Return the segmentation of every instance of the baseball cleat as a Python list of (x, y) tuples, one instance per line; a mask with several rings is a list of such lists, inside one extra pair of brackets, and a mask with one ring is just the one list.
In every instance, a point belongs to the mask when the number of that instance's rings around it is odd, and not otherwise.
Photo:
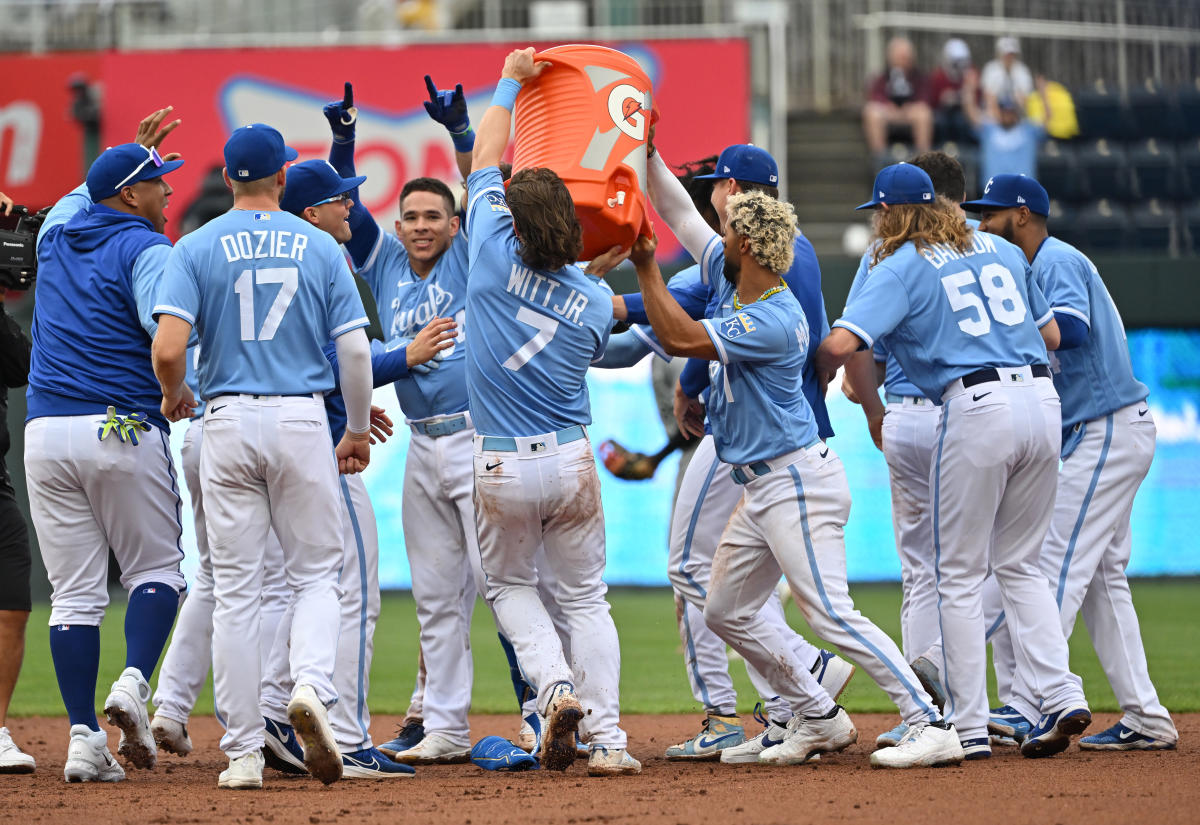
[(596, 746), (591, 750), (588, 762), (588, 776), (608, 776), (634, 774), (640, 774), (642, 768), (641, 763), (630, 755), (625, 748), (608, 748), (601, 746)]
[(910, 666), (924, 690), (928, 693), (940, 712), (944, 710), (946, 702), (946, 694), (940, 678), (940, 671), (936, 664), (923, 655), (913, 661)]
[(1019, 744), (1030, 732), (1032, 725), (1021, 713), (1007, 704), (990, 710), (987, 726), (989, 734), (1001, 737), (1009, 737), (1013, 739)]
[(944, 722), (912, 724), (899, 745), (874, 751), (869, 759), (872, 768), (895, 768), (934, 767), (959, 764), (966, 757), (954, 726)]
[(378, 748), (368, 748), (341, 755), (343, 768), (342, 779), (385, 779), (411, 777), (415, 772), (414, 768), (389, 760)]
[(471, 762), (479, 767), (491, 771), (517, 772), (529, 770), (537, 770), (539, 767), (537, 759), (510, 741), (498, 736), (487, 736), (476, 743), (471, 750)]
[(759, 754), (758, 763), (781, 765), (802, 764), (815, 754), (837, 752), (855, 743), (858, 738), (858, 733), (848, 714), (841, 706), (836, 706), (828, 716), (811, 718), (796, 715), (788, 722), (783, 742), (765, 749)]
[(396, 753), (410, 749), (418, 744), (425, 736), (425, 731), (422, 722), (413, 720), (404, 724), (395, 738), (377, 747), (377, 749), (389, 758), (393, 758)]
[(393, 761), (407, 765), (428, 764), (452, 764), (468, 762), (470, 758), (470, 748), (455, 744), (442, 735), (435, 732), (427, 735), (416, 745), (410, 749), (396, 753), (393, 757)]
[(304, 765), (304, 752), (291, 725), (275, 721), (264, 716), (264, 742), (262, 753), (266, 765), (278, 771), (293, 775), (306, 775), (308, 772)]
[(757, 763), (759, 755), (768, 748), (776, 746), (783, 742), (786, 731), (785, 725), (768, 719), (762, 709), (762, 703), (757, 703), (754, 712), (754, 718), (764, 725), (764, 730), (758, 735), (745, 741), (740, 744), (725, 748), (720, 753), (720, 762), (727, 764)]
[(261, 789), (264, 761), (263, 754), (253, 751), (239, 757), (230, 759), (228, 768), (220, 773), (218, 783), (218, 788), (232, 790), (240, 790)]
[(181, 756), (187, 756), (194, 749), (185, 723), (156, 714), (150, 724), (150, 730), (153, 738), (159, 749), (163, 751)]
[(856, 666), (842, 659), (832, 652), (822, 649), (816, 662), (813, 666), (811, 672), (818, 682), (826, 691), (835, 703), (844, 691), (856, 670)]
[(328, 720), (327, 710), (311, 685), (300, 684), (295, 687), (292, 698), (288, 705), (288, 719), (303, 747), (304, 763), (310, 774), (326, 785), (336, 782), (342, 775), (342, 761), (340, 752), (336, 745), (333, 732)]
[(960, 740), (964, 754), (964, 761), (973, 761), (989, 759), (992, 755), (991, 751), (990, 742), (988, 737), (975, 738)]
[(21, 751), (12, 739), (9, 729), (5, 727), (0, 727), (0, 774), (19, 774), (34, 773), (36, 766), (35, 758)]
[(899, 744), (908, 730), (909, 726), (902, 721), (892, 729), (879, 735), (875, 740), (876, 748), (894, 747)]
[(1052, 756), (1065, 750), (1069, 747), (1071, 737), (1079, 734), (1091, 724), (1090, 710), (1084, 705), (1075, 705), (1050, 714), (1044, 714), (1021, 743), (1021, 754), (1028, 758), (1039, 758)]
[(520, 748), (528, 753), (535, 753), (538, 749), (541, 730), (543, 729), (543, 721), (539, 714), (534, 712), (524, 716), (515, 743)]
[(583, 716), (583, 711), (570, 683), (562, 681), (551, 688), (541, 746), (540, 763), (544, 769), (564, 771), (576, 759), (576, 735), (579, 723)]
[(155, 766), (157, 758), (157, 746), (151, 733), (146, 705), (150, 698), (151, 689), (139, 670), (128, 666), (114, 683), (104, 705), (104, 709), (108, 722), (122, 731), (117, 751), (134, 767), (152, 770)]
[(1137, 732), (1126, 726), (1122, 723), (1118, 723), (1102, 732), (1081, 738), (1079, 742), (1079, 748), (1085, 750), (1173, 750), (1177, 747), (1175, 742), (1153, 738)]
[(711, 714), (706, 717), (698, 734), (682, 743), (668, 747), (665, 753), (666, 758), (671, 761), (703, 761), (719, 759), (721, 751), (726, 748), (742, 744), (745, 740), (745, 730), (738, 717)]
[(93, 731), (85, 725), (73, 725), (70, 730), (70, 740), (67, 758), (64, 768), (64, 780), (70, 783), (89, 782), (117, 782), (125, 779), (125, 772), (113, 757), (107, 746), (107, 735), (102, 731)]
[(989, 734), (989, 744), (992, 748), (1003, 747), (1019, 747), (1019, 742), (1012, 737), (993, 734)]

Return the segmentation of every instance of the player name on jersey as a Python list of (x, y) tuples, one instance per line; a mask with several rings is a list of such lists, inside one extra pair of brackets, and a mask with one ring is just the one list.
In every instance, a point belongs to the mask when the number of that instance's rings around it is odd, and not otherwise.
[(958, 260), (981, 253), (988, 252), (996, 253), (996, 248), (992, 236), (978, 231), (972, 231), (972, 238), (973, 250), (962, 253), (944, 244), (937, 244), (921, 247), (920, 254), (925, 258), (937, 269), (951, 261)]
[(560, 305), (550, 303), (553, 292), (562, 285), (559, 281), (540, 274), (533, 270), (513, 263), (506, 291), (532, 303), (550, 308), (566, 320), (582, 326), (581, 316), (588, 304), (589, 299), (572, 287)]
[(220, 236), (220, 242), (228, 262), (267, 258), (289, 258), (303, 262), (303, 255), (309, 239), (306, 235), (280, 230), (253, 230), (234, 233)]

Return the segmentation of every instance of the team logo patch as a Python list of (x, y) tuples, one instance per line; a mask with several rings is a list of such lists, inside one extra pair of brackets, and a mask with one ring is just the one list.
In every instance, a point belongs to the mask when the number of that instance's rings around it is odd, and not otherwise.
[(503, 194), (499, 192), (490, 191), (483, 194), (493, 212), (498, 211), (511, 214)]
[(754, 331), (756, 328), (750, 317), (744, 313), (739, 313), (723, 322), (722, 334), (727, 338), (733, 339), (739, 337), (744, 334)]

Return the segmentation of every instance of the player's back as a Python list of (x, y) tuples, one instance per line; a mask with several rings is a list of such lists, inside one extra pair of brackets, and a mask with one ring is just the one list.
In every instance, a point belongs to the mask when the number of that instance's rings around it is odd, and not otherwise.
[(294, 395), (330, 390), (335, 385), (331, 366), (321, 350), (329, 340), (360, 324), (365, 315), (350, 272), (338, 245), (327, 233), (286, 212), (232, 210), (183, 238), (171, 254), (159, 307), (187, 318), (189, 305), (196, 307), (194, 321), (203, 353), (198, 369), (198, 379), (204, 398), (230, 393)]

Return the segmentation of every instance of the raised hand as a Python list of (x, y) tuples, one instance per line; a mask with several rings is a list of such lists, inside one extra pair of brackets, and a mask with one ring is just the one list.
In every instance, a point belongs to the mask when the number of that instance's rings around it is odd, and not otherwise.
[(430, 100), (424, 102), (424, 107), (431, 118), (442, 125), (452, 134), (463, 133), (470, 128), (470, 120), (462, 85), (457, 83), (454, 90), (438, 90), (430, 75), (425, 75), (424, 79)]
[[(180, 125), (181, 119), (176, 119), (163, 126), (163, 122), (173, 110), (173, 106), (168, 106), (151, 113), (143, 118), (139, 124), (133, 142), (138, 143), (148, 148), (158, 148), (166, 137)], [(171, 153), (163, 157), (163, 161), (171, 161), (182, 156), (178, 153)]]
[(357, 110), (354, 104), (352, 83), (345, 82), (343, 100), (330, 102), (323, 107), (323, 114), (329, 123), (335, 140), (339, 142), (347, 142), (355, 139), (355, 127), (357, 116)]

